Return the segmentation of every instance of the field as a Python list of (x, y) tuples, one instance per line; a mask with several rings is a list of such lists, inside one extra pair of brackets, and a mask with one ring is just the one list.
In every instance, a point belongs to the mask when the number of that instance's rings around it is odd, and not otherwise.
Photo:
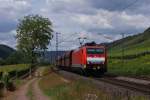
[(24, 70), (29, 68), (29, 65), (27, 64), (19, 64), (15, 65), (10, 65), (0, 66), (0, 72), (9, 72), (7, 73), (14, 71), (19, 71)]
[(143, 56), (135, 59), (126, 60), (125, 59), (123, 63), (121, 59), (109, 59), (108, 70), (109, 73), (118, 74), (116, 75), (121, 75), (136, 76), (150, 76), (150, 55), (145, 55), (147, 56)]
[[(108, 61), (108, 72), (110, 73), (122, 75), (135, 76), (150, 76), (150, 54), (148, 53), (144, 54), (142, 53), (149, 52), (150, 52), (150, 38), (149, 40), (150, 34), (150, 29), (145, 30), (142, 34), (138, 34), (133, 36), (130, 36), (120, 40), (114, 41), (114, 42), (110, 44), (110, 46), (108, 50), (108, 56), (111, 57)], [(124, 58), (125, 58), (122, 62), (122, 50), (124, 47)], [(141, 56), (136, 56), (139, 55)]]
[[(13, 78), (17, 78), (24, 75), (29, 72), (29, 68), (30, 68), (28, 64), (17, 64), (15, 65), (10, 65), (0, 66), (0, 80), (3, 80), (3, 78), (6, 77), (10, 79)], [(4, 74), (4, 77), (1, 77), (3, 76)]]

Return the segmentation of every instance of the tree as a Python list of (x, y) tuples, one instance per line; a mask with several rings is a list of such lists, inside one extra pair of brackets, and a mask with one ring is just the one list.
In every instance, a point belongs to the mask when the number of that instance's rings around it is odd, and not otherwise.
[(31, 65), (33, 65), (37, 59), (37, 56), (41, 51), (45, 51), (47, 49), (47, 45), (51, 42), (50, 41), (53, 37), (52, 32), (53, 32), (52, 28), (52, 24), (50, 20), (47, 18), (43, 18), (42, 16), (36, 15), (27, 15), (29, 16), (25, 16), (23, 19), (19, 20), (19, 23), (17, 29), (17, 36), (16, 34), (17, 42), (17, 46), (18, 50), (22, 52), (27, 56), (28, 56), (29, 59), (30, 57), (30, 61)]
[[(15, 51), (15, 52), (10, 55), (10, 56), (5, 59), (5, 64), (9, 65), (13, 64), (17, 64), (28, 63), (30, 62), (28, 58), (26, 56), (26, 59), (23, 52)], [(18, 59), (19, 59), (19, 60), (18, 61)]]

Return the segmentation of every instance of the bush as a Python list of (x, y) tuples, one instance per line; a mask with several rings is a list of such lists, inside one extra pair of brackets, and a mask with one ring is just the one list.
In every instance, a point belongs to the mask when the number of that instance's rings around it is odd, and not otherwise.
[(0, 86), (0, 97), (3, 97), (4, 95), (4, 85), (1, 81)]
[(16, 90), (15, 89), (15, 87), (12, 80), (11, 79), (8, 72), (4, 72), (2, 76), (2, 82), (7, 90), (12, 91)]
[(6, 87), (7, 87), (10, 80), (9, 75), (9, 73), (8, 72), (4, 72), (2, 76), (2, 81)]

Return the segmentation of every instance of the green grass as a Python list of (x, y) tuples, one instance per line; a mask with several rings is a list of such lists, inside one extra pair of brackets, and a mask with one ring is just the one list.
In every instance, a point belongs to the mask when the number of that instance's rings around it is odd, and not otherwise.
[(29, 68), (29, 65), (27, 64), (18, 64), (14, 65), (10, 65), (0, 66), (0, 72), (8, 72), (8, 73), (12, 71), (19, 71), (24, 70)]
[(53, 73), (49, 75), (44, 77), (40, 80), (39, 85), (42, 91), (53, 100), (84, 100), (89, 97), (87, 96), (90, 95), (92, 99), (93, 100), (94, 100), (98, 98), (103, 98), (105, 100), (106, 100), (106, 99), (108, 95), (104, 92), (100, 91), (93, 85), (89, 82), (85, 82), (81, 80), (75, 81), (71, 81), (67, 82), (63, 81), (62, 77), (54, 73)]
[(150, 76), (150, 55), (145, 55), (147, 56), (143, 56), (135, 59), (129, 60), (124, 60), (124, 63), (122, 63), (122, 60), (118, 59), (109, 59), (108, 68), (108, 72), (111, 73), (119, 75), (123, 75), (134, 76)]
[(134, 96), (136, 97), (130, 96), (129, 97), (127, 96), (123, 97), (119, 95), (119, 92), (117, 95), (113, 95), (97, 88), (92, 82), (88, 81), (84, 81), (80, 79), (79, 80), (75, 80), (63, 81), (62, 77), (54, 73), (50, 73), (52, 74), (45, 76), (40, 80), (39, 85), (41, 90), (48, 96), (49, 96), (50, 100), (124, 100), (128, 98), (130, 98), (130, 100), (149, 100), (144, 97)]

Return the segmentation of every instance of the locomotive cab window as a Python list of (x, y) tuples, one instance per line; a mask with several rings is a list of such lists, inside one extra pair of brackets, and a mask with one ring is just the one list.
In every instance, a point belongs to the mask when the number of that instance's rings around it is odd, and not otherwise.
[(104, 54), (104, 49), (102, 48), (87, 48), (87, 54)]

